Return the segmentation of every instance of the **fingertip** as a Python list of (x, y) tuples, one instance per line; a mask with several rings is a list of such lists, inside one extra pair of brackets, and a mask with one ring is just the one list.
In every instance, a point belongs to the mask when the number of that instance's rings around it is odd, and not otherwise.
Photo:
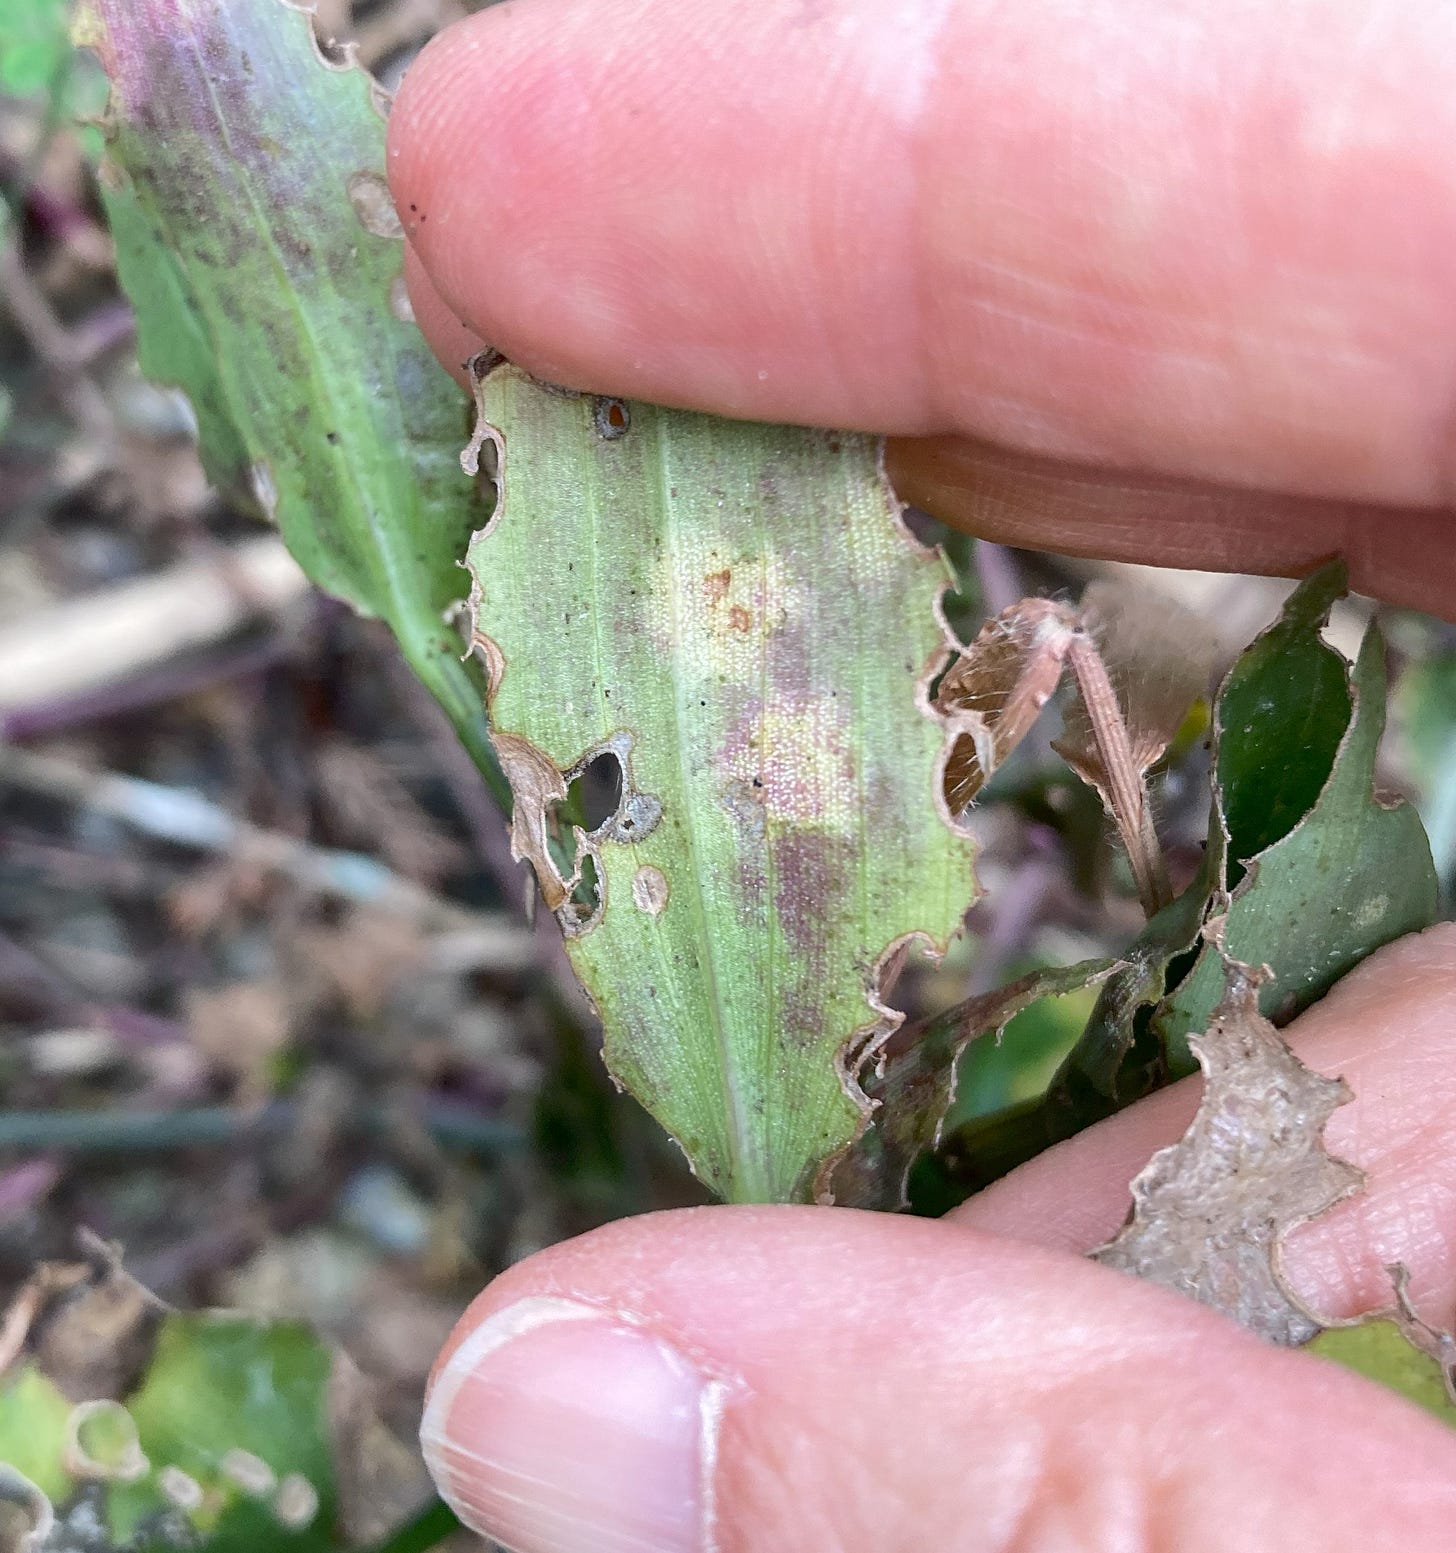
[(918, 429), (926, 414), (904, 340), (913, 330), (904, 275), (912, 149), (904, 105), (927, 68), (938, 7), (912, 8), (890, 29), (866, 2), (816, 11), (780, 0), (743, 12), (702, 1), (587, 0), (570, 6), (511, 4), (493, 7), (447, 29), (420, 56), (402, 82), (390, 123), (389, 178), (408, 233), (442, 298), (475, 330), (535, 375), (573, 387), (744, 417), (860, 427)]
[(416, 324), (440, 362), (462, 387), (468, 390), (470, 386), (467, 364), (473, 356), (487, 347), (487, 342), (460, 319), (439, 294), (412, 244), (405, 246), (404, 277), (411, 310)]

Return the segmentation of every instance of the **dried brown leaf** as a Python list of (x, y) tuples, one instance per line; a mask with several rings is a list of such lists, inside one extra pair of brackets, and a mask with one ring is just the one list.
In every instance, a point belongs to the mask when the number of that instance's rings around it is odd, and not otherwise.
[(194, 1046), (221, 1069), (239, 1079), (250, 1098), (263, 1098), (269, 1090), (269, 1067), (289, 1039), (292, 1015), (284, 988), (271, 981), (234, 982), (211, 989), (191, 988), (185, 996), (185, 1018)]
[(297, 931), (290, 940), (294, 970), (289, 985), (301, 1009), (330, 998), (341, 998), (356, 1019), (373, 1020), (402, 981), (418, 969), (425, 957), (426, 945), (417, 924), (383, 912), (361, 908), (347, 913), (339, 926), (313, 926)]
[(943, 792), (951, 815), (961, 815), (997, 768), (1026, 735), (1046, 701), (1055, 693), (1076, 627), (1075, 616), (1063, 605), (1048, 599), (1023, 599), (989, 621), (944, 675), (935, 695), (936, 707), (946, 721), (949, 736), (943, 771)]
[(496, 753), (514, 796), (511, 838), (512, 857), (531, 863), (548, 909), (554, 912), (566, 902), (576, 881), (563, 879), (550, 850), (549, 813), (567, 797), (567, 784), (560, 769), (528, 739), (496, 730), (492, 736)]
[(1095, 1260), (1186, 1294), (1223, 1312), (1258, 1334), (1286, 1346), (1307, 1342), (1321, 1327), (1290, 1294), (1280, 1272), (1281, 1243), (1286, 1234), (1360, 1188), (1362, 1172), (1326, 1153), (1321, 1136), (1330, 1113), (1353, 1096), (1343, 1079), (1325, 1077), (1305, 1068), (1258, 1009), (1257, 980), (1249, 968), (1229, 961), (1226, 992), (1205, 1033), (1189, 1038), (1207, 1085), (1198, 1113), (1182, 1140), (1156, 1154), (1132, 1185), (1134, 1205), (1127, 1224), (1111, 1242), (1091, 1254)]
[[(1217, 642), (1200, 617), (1166, 597), (1107, 580), (1091, 584), (1083, 595), (1079, 611), (1081, 625), (1096, 647), (1124, 717), (1132, 760), (1138, 773), (1145, 773), (1165, 751), (1197, 697), (1207, 694)], [(1079, 697), (1066, 706), (1063, 734), (1052, 744), (1079, 776), (1107, 801), (1111, 782), (1086, 705)]]

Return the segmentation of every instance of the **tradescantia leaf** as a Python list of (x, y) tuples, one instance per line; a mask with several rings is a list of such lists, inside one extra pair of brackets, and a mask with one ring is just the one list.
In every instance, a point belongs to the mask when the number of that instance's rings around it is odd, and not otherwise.
[[(947, 739), (927, 689), (950, 655), (936, 603), (952, 580), (946, 566), (904, 529), (870, 438), (736, 423), (552, 390), (499, 365), (480, 384), (481, 438), (495, 459), (500, 504), (469, 550), (476, 645), (490, 672), (492, 729), (516, 795), (515, 850), (534, 864), (545, 901), (562, 919), (571, 958), (603, 1017), (610, 1068), (680, 1142), (703, 1180), (732, 1200), (804, 1199), (824, 1193), (826, 1169), (860, 1132), (869, 1110), (858, 1081), (866, 1059), (899, 1022), (883, 1002), (901, 957), (914, 944), (939, 953), (972, 898), (971, 842), (953, 827), (939, 797)], [(607, 768), (619, 786), (611, 812), (590, 833), (561, 819), (572, 788), (587, 768)]]
[(316, 52), (308, 16), (281, 0), (81, 0), (75, 20), (76, 41), (96, 49), (112, 86), (102, 192), (116, 240), (119, 274), (137, 312), (142, 370), (188, 394), (197, 415), (204, 463), (218, 489), (252, 503), (277, 522), (292, 553), (316, 585), (389, 624), (412, 667), (448, 712), (467, 747), (506, 799), (488, 744), (478, 676), (465, 667), (443, 618), (465, 589), (458, 561), (486, 512), (454, 463), (463, 425), (458, 393), (404, 313), (400, 276), (403, 248), (384, 187), (384, 108), (376, 84), (359, 68), (326, 64)]

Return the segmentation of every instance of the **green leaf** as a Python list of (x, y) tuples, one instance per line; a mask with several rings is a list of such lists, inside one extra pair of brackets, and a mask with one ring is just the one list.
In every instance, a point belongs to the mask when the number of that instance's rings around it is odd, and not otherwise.
[[(141, 1445), (154, 1471), (168, 1463), (202, 1487), (203, 1501), (187, 1518), (207, 1539), (209, 1553), (242, 1553), (263, 1546), (279, 1550), (327, 1549), (333, 1546), (335, 1479), (329, 1435), (328, 1388), (333, 1356), (315, 1333), (301, 1322), (260, 1322), (240, 1315), (177, 1313), (162, 1321), (151, 1366), (127, 1403)], [(157, 1485), (151, 1478), (112, 1489), (112, 1511), (118, 1532), (128, 1536), (157, 1504)]]
[(1307, 1351), (1340, 1364), (1400, 1394), (1449, 1425), (1456, 1426), (1456, 1407), (1443, 1364), (1432, 1354), (1413, 1344), (1402, 1321), (1392, 1314), (1353, 1325), (1327, 1328), (1307, 1344)]
[[(1317, 683), (1296, 677), (1287, 700), (1293, 710), (1303, 686), (1307, 703), (1342, 696), (1354, 703), (1327, 777), (1306, 813), (1272, 841), (1266, 829), (1259, 833), (1260, 849), (1244, 853), (1242, 878), (1230, 867), (1224, 946), (1233, 959), (1269, 965), (1274, 979), (1261, 990), (1261, 1011), (1282, 1024), (1323, 995), (1336, 981), (1382, 944), (1432, 924), (1438, 912), (1438, 882), (1418, 812), (1402, 801), (1385, 804), (1375, 794), (1375, 767), (1385, 714), (1385, 653), (1379, 630), (1372, 625), (1365, 638), (1352, 677), (1338, 655), (1339, 686), (1324, 672)], [(1263, 785), (1298, 763), (1302, 745), (1279, 741), (1275, 721), (1261, 739), (1245, 741), (1229, 714), (1227, 693), (1219, 706), (1217, 806), (1236, 847), (1240, 833), (1232, 822)], [(1154, 1026), (1167, 1044), (1174, 1073), (1190, 1070), (1186, 1036), (1203, 1029), (1222, 992), (1222, 968), (1216, 951), (1206, 947), (1193, 969), (1154, 1017)]]
[(76, 39), (97, 49), (112, 85), (108, 150), (101, 188), (117, 239), (119, 274), (137, 312), (142, 369), (188, 393), (197, 413), (205, 465), (217, 486), (275, 518), (292, 553), (315, 584), (390, 625), (412, 667), (444, 707), (503, 802), (508, 797), (489, 751), (478, 676), (459, 660), (459, 643), (444, 621), (465, 587), (458, 563), (487, 510), (454, 461), (464, 426), (459, 394), (400, 309), (402, 249), (384, 186), (384, 123), (380, 91), (362, 70), (326, 65), (317, 54), (306, 14), (275, 0), (81, 0)]
[(1241, 654), (1223, 683), (1215, 707), (1216, 818), (1210, 829), (1227, 837), (1225, 884), (1237, 884), (1247, 862), (1290, 832), (1313, 807), (1328, 779), (1350, 721), (1352, 704), (1346, 660), (1320, 635), (1334, 604), (1347, 590), (1343, 565), (1323, 567), (1291, 593), (1278, 619)]
[(0, 93), (20, 97), (46, 92), (54, 88), (71, 50), (67, 32), (66, 0), (6, 0), (0, 15)]
[(62, 1463), (62, 1449), (72, 1405), (35, 1364), (26, 1361), (10, 1372), (0, 1386), (0, 1463), (21, 1473), (54, 1502), (70, 1488), (71, 1480)]
[[(680, 1142), (703, 1180), (734, 1200), (807, 1199), (823, 1189), (822, 1170), (856, 1138), (868, 1108), (856, 1082), (864, 1057), (898, 1022), (881, 1001), (907, 943), (941, 950), (974, 894), (971, 841), (952, 827), (937, 800), (944, 734), (926, 694), (950, 649), (934, 610), (951, 577), (942, 560), (910, 539), (879, 471), (877, 444), (865, 437), (752, 425), (562, 394), (501, 366), (481, 385), (483, 423), (499, 451), (500, 510), (470, 547), (477, 645), (492, 671), (491, 725), (516, 794), (515, 851), (535, 863), (546, 903), (563, 921), (573, 962), (602, 1014), (610, 1068)], [(569, 833), (558, 818), (571, 783), (597, 762), (622, 781), (615, 808), (593, 831)]]

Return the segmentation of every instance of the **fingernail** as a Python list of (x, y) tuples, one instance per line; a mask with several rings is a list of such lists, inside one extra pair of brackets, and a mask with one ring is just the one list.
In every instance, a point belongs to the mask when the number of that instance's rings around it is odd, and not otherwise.
[(441, 1494), (466, 1524), (516, 1553), (703, 1553), (709, 1544), (712, 1464), (724, 1388), (650, 1333), (571, 1300), (535, 1296), (494, 1314), (459, 1345), (437, 1377), (420, 1432), (425, 1458)]

